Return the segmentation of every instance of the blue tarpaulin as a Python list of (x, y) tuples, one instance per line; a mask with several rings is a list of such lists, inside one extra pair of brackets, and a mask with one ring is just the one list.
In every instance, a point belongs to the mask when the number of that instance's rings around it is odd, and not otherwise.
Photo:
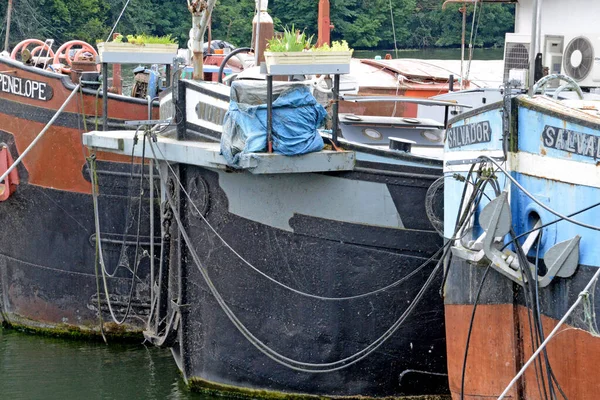
[[(325, 145), (317, 129), (322, 126), (327, 115), (326, 111), (315, 99), (306, 85), (292, 85), (290, 86), (281, 86), (282, 91), (273, 103), (272, 133), (273, 141), (273, 152), (289, 156), (299, 155), (322, 150)], [(234, 82), (229, 109), (225, 117), (223, 134), (221, 140), (221, 152), (231, 166), (237, 166), (241, 156), (248, 153), (265, 152), (267, 148), (266, 126), (267, 122), (267, 109), (264, 84), (261, 88), (256, 87), (256, 93), (239, 93), (245, 90), (253, 90), (246, 84)]]

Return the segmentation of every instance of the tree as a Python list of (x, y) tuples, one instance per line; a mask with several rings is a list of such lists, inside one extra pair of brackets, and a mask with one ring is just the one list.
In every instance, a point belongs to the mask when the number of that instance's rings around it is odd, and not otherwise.
[[(461, 41), (462, 18), (457, 5), (451, 5), (442, 12), (442, 0), (330, 0), (332, 21), (335, 27), (332, 33), (332, 40), (346, 40), (351, 47), (367, 49), (374, 48), (389, 49), (394, 47), (394, 32), (390, 10), (391, 6), (397, 43), (399, 48), (458, 47)], [(11, 27), (11, 41), (12, 45), (25, 38), (55, 38), (57, 45), (72, 39), (84, 40), (94, 44), (99, 40), (105, 40), (117, 20), (126, 0), (14, 0), (14, 9)], [(163, 36), (168, 34), (179, 39), (180, 46), (185, 47), (191, 26), (191, 19), (186, 0), (133, 0), (129, 5), (115, 31), (124, 34), (145, 34)], [(255, 0), (219, 0), (213, 14), (212, 23), (213, 38), (227, 40), (238, 46), (250, 46)], [(474, 40), (476, 46), (499, 46), (503, 44), (505, 32), (512, 30), (514, 25), (514, 5), (484, 3), (478, 5), (475, 23), (478, 28)], [(310, 36), (317, 33), (318, 0), (270, 0), (270, 12), (279, 31), (285, 26), (303, 30)], [(469, 6), (467, 14), (467, 38), (469, 37), (473, 18), (473, 6)], [(6, 2), (0, 0), (0, 11), (3, 21), (6, 11)]]

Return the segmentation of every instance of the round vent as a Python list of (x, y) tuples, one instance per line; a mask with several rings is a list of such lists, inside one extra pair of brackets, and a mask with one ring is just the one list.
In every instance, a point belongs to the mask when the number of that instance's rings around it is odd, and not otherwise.
[(565, 71), (567, 75), (578, 81), (585, 79), (588, 75), (591, 72), (594, 60), (594, 52), (592, 44), (586, 37), (576, 37), (567, 46), (564, 55)]

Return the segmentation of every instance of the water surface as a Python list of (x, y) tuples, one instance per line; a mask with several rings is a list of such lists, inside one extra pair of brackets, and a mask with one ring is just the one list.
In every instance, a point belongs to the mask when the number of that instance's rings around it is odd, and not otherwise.
[(36, 336), (0, 328), (0, 399), (31, 400), (37, 399), (52, 400), (84, 399), (89, 400), (131, 399), (159, 400), (202, 399), (209, 400), (209, 397), (190, 392), (185, 385), (169, 351), (151, 347), (82, 342)]

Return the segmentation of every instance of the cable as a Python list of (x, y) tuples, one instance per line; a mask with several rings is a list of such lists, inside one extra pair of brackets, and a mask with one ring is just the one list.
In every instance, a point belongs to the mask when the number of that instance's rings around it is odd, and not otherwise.
[(538, 200), (529, 192), (513, 177), (502, 167), (492, 158), (487, 156), (480, 156), (479, 159), (485, 159), (491, 162), (497, 166), (499, 170), (503, 172), (508, 179), (528, 197), (541, 207), (547, 211), (562, 219), (582, 227), (597, 231), (600, 231), (600, 227), (587, 224), (574, 220), (552, 209), (544, 204)]
[[(541, 341), (545, 340), (544, 330), (541, 318), (541, 307), (539, 301), (539, 287), (538, 283), (539, 273), (539, 250), (540, 252), (542, 234), (540, 233), (537, 243), (536, 251), (535, 274), (536, 272), (535, 281), (535, 298), (536, 302), (539, 331)], [(546, 361), (546, 368), (548, 372), (548, 378), (549, 382), (553, 381), (556, 385), (563, 398), (567, 400), (567, 396), (566, 396), (551, 367), (546, 349), (544, 349), (544, 357)], [(553, 394), (554, 399), (556, 396), (554, 392), (553, 386), (551, 386), (551, 390)]]
[(127, 0), (127, 1), (122, 10), (117, 20), (111, 30), (106, 40), (106, 42), (110, 41), (111, 38), (117, 26), (121, 19), (131, 0)]
[(133, 294), (136, 286), (137, 270), (140, 263), (145, 257), (138, 259), (141, 219), (141, 209), (143, 189), (143, 183), (144, 171), (143, 167), (145, 158), (145, 139), (142, 151), (142, 166), (138, 221), (136, 248), (134, 262), (134, 268), (132, 272), (132, 277), (128, 302), (127, 307), (122, 319), (117, 318), (113, 309), (108, 291), (108, 285), (106, 277), (106, 271), (100, 237), (100, 225), (98, 205), (98, 195), (96, 189), (98, 183), (95, 165), (95, 157), (91, 157), (87, 160), (90, 164), (90, 174), (92, 186), (92, 194), (94, 210), (94, 217), (96, 229), (96, 244), (98, 248), (96, 263), (100, 262), (105, 295), (110, 314), (114, 322), (118, 325), (122, 325), (127, 319), (131, 310), (133, 299)]
[[(190, 239), (185, 230), (178, 214), (171, 195), (167, 189), (167, 200), (172, 210), (180, 232), (197, 267), (213, 295), (229, 319), (251, 344), (272, 360), (293, 370), (311, 373), (324, 373), (336, 371), (346, 368), (360, 361), (375, 351), (400, 328), (402, 324), (416, 307), (431, 284), (437, 273), (441, 264), (440, 260), (421, 289), (407, 308), (396, 322), (382, 335), (368, 346), (352, 355), (336, 362), (324, 363), (310, 363), (302, 362), (285, 357), (263, 343), (248, 330), (227, 305), (211, 280), (207, 270), (203, 267)], [(159, 173), (162, 183), (167, 183), (160, 168)], [(150, 147), (156, 160), (153, 143), (150, 142)]]
[[(539, 347), (539, 338), (537, 328), (537, 321), (535, 324), (536, 328), (534, 336), (534, 323), (532, 323), (530, 310), (533, 310), (535, 314), (533, 299), (530, 298), (531, 292), (529, 284), (525, 284), (524, 291), (525, 306), (527, 311), (528, 324), (531, 344), (531, 349)], [(514, 240), (515, 235), (513, 230), (511, 228), (511, 235), (515, 244), (518, 260), (519, 258), (519, 268), (522, 276), (525, 276), (527, 282), (532, 282), (533, 278), (530, 270), (529, 265), (523, 250), (520, 244)], [(534, 363), (536, 381), (541, 397), (543, 387), (543, 398), (547, 400), (548, 398), (545, 381), (542, 373), (543, 371), (542, 360), (537, 358), (537, 364)], [(540, 384), (540, 378), (541, 380), (541, 387)]]
[(466, 371), (467, 361), (469, 348), (474, 322), (477, 307), (482, 289), (487, 276), (491, 268), (491, 264), (490, 262), (486, 268), (478, 289), (475, 300), (469, 325), (469, 327), (465, 349), (462, 372), (461, 377), (461, 382), (460, 399), (463, 400), (464, 398), (464, 391)]
[(325, 297), (307, 293), (291, 287), (271, 277), (253, 265), (237, 252), (214, 228), (197, 207), (181, 182), (173, 169), (167, 161), (166, 163), (166, 158), (159, 146), (155, 146), (168, 167), (180, 188), (196, 212), (202, 219), (209, 228), (230, 251), (241, 261), (253, 270), (270, 281), (294, 293), (307, 297), (325, 301), (341, 301), (352, 300), (366, 297), (380, 293), (388, 290), (399, 285), (412, 277), (424, 268), (440, 254), (444, 247), (440, 248), (437, 252), (418, 267), (406, 276), (395, 282), (387, 286), (370, 292), (352, 296), (340, 297)]
[[(555, 220), (540, 226), (541, 227), (534, 228), (516, 236), (515, 239), (519, 239), (532, 233), (562, 221), (564, 220), (564, 218), (560, 218)], [(578, 211), (575, 212), (566, 216), (571, 217), (572, 217), (587, 211), (596, 207), (600, 206), (600, 202), (595, 204)], [(509, 245), (510, 245), (510, 241), (509, 243), (505, 245), (500, 249), (503, 250)]]

